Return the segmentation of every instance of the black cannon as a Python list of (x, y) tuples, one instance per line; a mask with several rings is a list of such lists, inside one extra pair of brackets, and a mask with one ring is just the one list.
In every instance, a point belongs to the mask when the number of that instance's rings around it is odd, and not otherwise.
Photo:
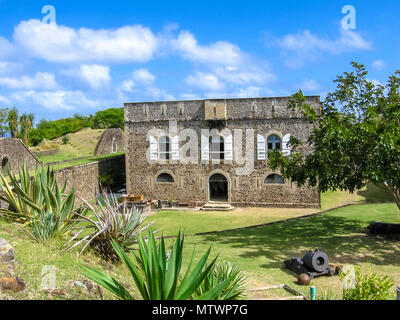
[(307, 252), (303, 258), (293, 258), (289, 260), (284, 261), (284, 268), (292, 271), (299, 275), (302, 274), (308, 274), (312, 278), (325, 275), (330, 276), (335, 275), (335, 270), (329, 267), (329, 259), (326, 253), (323, 252), (318, 249)]

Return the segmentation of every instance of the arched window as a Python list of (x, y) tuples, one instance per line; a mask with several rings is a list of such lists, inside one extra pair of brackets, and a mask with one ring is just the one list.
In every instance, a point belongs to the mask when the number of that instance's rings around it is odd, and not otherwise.
[(166, 183), (174, 183), (174, 179), (173, 178), (170, 174), (166, 173), (161, 173), (157, 178), (157, 182)]
[(219, 136), (212, 136), (209, 138), (210, 150), (210, 156), (211, 160), (224, 160), (225, 147), (224, 146), (224, 141), (223, 137)]
[(271, 174), (267, 176), (265, 180), (265, 184), (283, 184), (285, 183), (283, 177), (277, 174)]
[(159, 159), (162, 160), (170, 160), (171, 156), (171, 149), (170, 138), (167, 136), (161, 136), (159, 140)]
[(281, 138), (278, 136), (274, 134), (272, 135), (270, 135), (267, 140), (268, 150), (268, 152), (272, 152), (276, 150), (279, 151), (283, 150), (282, 149), (282, 145)]

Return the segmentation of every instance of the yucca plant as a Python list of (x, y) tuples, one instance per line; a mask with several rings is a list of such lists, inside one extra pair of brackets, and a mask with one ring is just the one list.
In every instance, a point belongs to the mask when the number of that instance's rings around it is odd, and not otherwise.
[[(60, 190), (57, 184), (54, 171), (47, 167), (36, 167), (34, 175), (31, 177), (25, 165), (19, 168), (19, 178), (8, 170), (8, 180), (0, 174), (2, 194), (0, 198), (9, 204), (9, 208), (0, 208), (0, 215), (9, 220), (22, 223), (28, 228), (28, 234), (38, 241), (46, 241), (52, 238), (57, 234), (62, 234), (68, 232), (73, 224), (77, 222), (76, 216), (74, 210), (75, 199), (74, 188), (67, 194), (65, 194), (66, 182)], [(78, 210), (83, 216), (83, 210)]]
[[(223, 291), (227, 289), (233, 277), (231, 277), (219, 283), (214, 283), (214, 286), (206, 290), (200, 295), (195, 295), (196, 291), (201, 284), (212, 271), (217, 258), (215, 258), (208, 266), (206, 263), (211, 251), (211, 247), (207, 250), (201, 258), (193, 268), (193, 254), (185, 273), (186, 274), (182, 274), (182, 267), (184, 236), (179, 232), (177, 238), (174, 243), (170, 254), (167, 254), (163, 235), (157, 244), (153, 233), (149, 229), (147, 240), (140, 234), (138, 243), (139, 247), (138, 253), (134, 253), (135, 257), (135, 262), (130, 259), (126, 252), (113, 240), (112, 245), (120, 258), (129, 270), (140, 295), (145, 300), (186, 300), (190, 299), (205, 300), (213, 300), (220, 295)], [(90, 267), (85, 266), (81, 266), (85, 276), (102, 286), (114, 294), (117, 298), (125, 300), (133, 299), (133, 296), (127, 291), (125, 287), (116, 280), (100, 271)]]
[(229, 279), (228, 286), (214, 299), (219, 300), (239, 300), (245, 298), (245, 291), (246, 279), (245, 277), (238, 267), (228, 262), (224, 261), (224, 262), (215, 264), (210, 272), (195, 292), (194, 296), (200, 296), (218, 284)]
[[(66, 184), (60, 189), (58, 189), (54, 173), (54, 171), (47, 167), (36, 166), (34, 175), (32, 177), (29, 173), (28, 169), (26, 165), (19, 167), (18, 174), (12, 173), (9, 168), (7, 171), (8, 180), (0, 173), (0, 187), (3, 192), (0, 196), (0, 199), (9, 204), (9, 208), (0, 208), (0, 215), (15, 222), (26, 223), (29, 219), (33, 217), (33, 211), (39, 209), (38, 211), (46, 210), (44, 209), (51, 204), (49, 200), (50, 194), (56, 194), (57, 197), (63, 195), (65, 191)], [(69, 195), (74, 193), (73, 189)]]
[[(111, 244), (111, 240), (116, 241), (123, 250), (128, 251), (137, 243), (138, 233), (143, 231), (151, 226), (153, 222), (143, 225), (145, 218), (142, 210), (135, 207), (128, 207), (126, 202), (120, 203), (115, 195), (112, 192), (109, 196), (104, 188), (102, 191), (102, 197), (97, 199), (96, 205), (92, 205), (84, 199), (82, 199), (89, 213), (88, 215), (76, 214), (81, 217), (82, 224), (74, 237), (69, 240), (65, 246), (67, 251), (81, 244), (84, 244), (81, 250), (81, 254), (89, 245), (99, 255), (104, 259), (113, 261), (118, 260), (118, 256)], [(78, 238), (82, 233), (86, 235), (82, 238)]]

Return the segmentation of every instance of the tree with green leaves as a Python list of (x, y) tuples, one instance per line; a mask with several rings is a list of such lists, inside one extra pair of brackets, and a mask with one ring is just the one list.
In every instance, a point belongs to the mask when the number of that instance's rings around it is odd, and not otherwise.
[(1, 108), (0, 111), (0, 137), (5, 137), (8, 131), (9, 131), (8, 124), (8, 109), (6, 108)]
[[(391, 193), (400, 210), (400, 70), (389, 77), (388, 83), (384, 86), (372, 82), (367, 79), (368, 73), (363, 65), (353, 62), (354, 72), (346, 72), (334, 81), (337, 85), (336, 90), (328, 94), (323, 104), (320, 117), (306, 102), (301, 90), (292, 96), (288, 105), (288, 109), (300, 109), (308, 122), (314, 125), (312, 133), (306, 143), (292, 137), (290, 143), (292, 150), (291, 155), (286, 157), (276, 151), (270, 155), (269, 164), (272, 169), (280, 169), (283, 176), (301, 186), (307, 184), (314, 186), (318, 185), (322, 192), (329, 190), (345, 190), (351, 192), (361, 189), (369, 183), (384, 185)], [(305, 154), (300, 151), (306, 144), (312, 147), (314, 152)]]
[(8, 122), (8, 126), (10, 134), (12, 138), (17, 138), (19, 133), (19, 117), (17, 107), (16, 109), (15, 107), (8, 111), (8, 119), (7, 117)]
[(30, 135), (29, 134), (33, 127), (34, 116), (32, 113), (30, 114), (23, 113), (25, 114), (21, 115), (19, 120), (20, 126), (20, 137), (27, 146), (29, 141), (28, 137)]

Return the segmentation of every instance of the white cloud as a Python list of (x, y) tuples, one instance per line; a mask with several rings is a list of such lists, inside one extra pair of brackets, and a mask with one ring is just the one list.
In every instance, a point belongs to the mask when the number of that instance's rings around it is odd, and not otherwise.
[(133, 89), (135, 85), (136, 84), (132, 81), (134, 80), (127, 80), (123, 82), (121, 88), (123, 91), (132, 92)]
[(27, 90), (32, 89), (40, 89), (45, 90), (54, 89), (58, 87), (58, 85), (53, 74), (44, 72), (37, 72), (34, 77), (24, 76), (17, 78), (4, 77), (0, 77), (0, 87), (2, 86), (14, 89), (23, 89)]
[(381, 60), (377, 60), (373, 62), (372, 67), (380, 71), (382, 71), (386, 66), (386, 65), (385, 61)]
[(0, 96), (0, 103), (7, 105), (10, 104), (10, 100), (9, 100), (5, 97), (1, 95)]
[(5, 61), (0, 61), (0, 75), (13, 73), (22, 69), (22, 65), (18, 63)]
[(333, 54), (337, 55), (346, 52), (358, 50), (372, 50), (372, 44), (366, 40), (364, 40), (362, 36), (356, 32), (351, 30), (341, 29), (339, 39), (331, 39), (313, 34), (308, 30), (300, 31), (295, 34), (289, 34), (276, 41), (277, 45), (283, 50), (286, 56), (286, 65), (290, 67), (297, 68), (302, 67), (306, 61), (313, 60), (322, 52)]
[(100, 102), (89, 98), (81, 91), (66, 91), (62, 90), (50, 91), (39, 91), (31, 90), (29, 91), (22, 91), (14, 92), (11, 96), (12, 101), (15, 101), (20, 103), (39, 106), (51, 111), (66, 110), (72, 111), (73, 110), (81, 110), (84, 108), (97, 108), (101, 106)]
[(120, 88), (120, 90), (128, 92), (133, 92), (134, 88), (138, 85), (141, 87), (149, 87), (153, 84), (155, 80), (155, 76), (148, 70), (144, 68), (133, 70), (131, 78), (128, 79), (124, 81), (123, 82)]
[(109, 67), (105, 66), (97, 65), (82, 65), (79, 70), (78, 74), (81, 79), (85, 81), (94, 89), (98, 89), (104, 86), (109, 84), (111, 80), (111, 78), (109, 74), (110, 70)]
[(0, 54), (0, 58), (5, 58), (9, 57), (13, 54), (14, 50), (14, 48), (13, 46), (6, 38), (0, 37), (0, 49), (1, 47)]
[(23, 21), (15, 28), (13, 37), (14, 41), (17, 45), (36, 57), (52, 62), (74, 62), (97, 61), (124, 62), (145, 62), (152, 59), (158, 45), (157, 38), (150, 29), (140, 25), (126, 26), (116, 29), (105, 29), (95, 30), (84, 28), (78, 30), (65, 26), (54, 24), (45, 24), (38, 20), (30, 20), (28, 21)]
[(133, 80), (142, 84), (147, 85), (152, 84), (155, 80), (155, 76), (148, 71), (147, 69), (141, 68), (142, 69), (138, 69), (133, 72)]
[(242, 63), (242, 53), (239, 47), (226, 41), (219, 41), (213, 44), (206, 46), (199, 45), (193, 35), (187, 31), (181, 31), (178, 37), (171, 41), (173, 49), (180, 53), (185, 59), (200, 63), (224, 65), (236, 65)]
[(190, 75), (185, 79), (185, 83), (191, 87), (204, 90), (222, 90), (228, 85), (244, 85), (248, 86), (255, 85), (262, 85), (274, 81), (278, 78), (270, 71), (267, 63), (256, 59), (240, 49), (237, 45), (224, 41), (220, 41), (206, 45), (200, 45), (192, 33), (182, 30), (176, 38), (171, 39), (171, 48), (185, 59), (195, 63), (197, 69), (194, 74)]
[[(154, 84), (156, 78), (149, 70), (144, 68), (140, 68), (133, 71), (131, 77), (122, 82), (121, 86), (117, 89), (120, 99), (124, 99), (132, 101), (156, 100), (166, 101), (167, 100), (174, 100), (175, 98), (165, 90), (158, 88)], [(134, 100), (131, 99), (129, 95), (134, 96)], [(128, 95), (124, 93), (130, 93)]]
[(221, 82), (215, 75), (207, 73), (199, 72), (197, 72), (193, 75), (189, 75), (185, 80), (185, 81), (190, 87), (202, 89), (207, 90), (223, 90), (225, 87), (224, 83)]
[(314, 80), (312, 79), (304, 78), (302, 82), (301, 83), (297, 85), (295, 89), (299, 89), (299, 87), (302, 91), (311, 92), (315, 92), (321, 90), (321, 86)]

